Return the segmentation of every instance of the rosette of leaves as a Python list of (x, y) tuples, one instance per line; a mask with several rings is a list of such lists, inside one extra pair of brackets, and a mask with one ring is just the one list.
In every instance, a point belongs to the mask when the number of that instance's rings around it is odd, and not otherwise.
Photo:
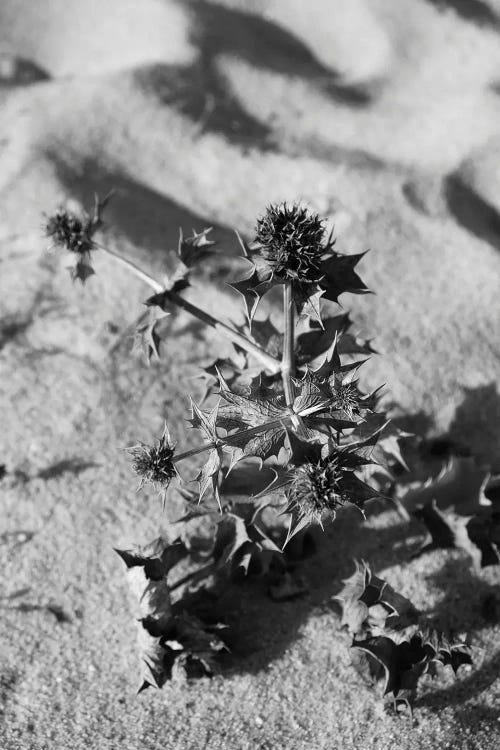
[(269, 206), (264, 214), (257, 222), (254, 241), (249, 245), (241, 241), (244, 257), (252, 264), (249, 276), (230, 285), (244, 297), (249, 320), (253, 319), (260, 299), (274, 286), (290, 282), (293, 288), (293, 296), (297, 311), (321, 321), (320, 298), (336, 302), (343, 292), (367, 293), (368, 289), (354, 270), (364, 254), (342, 255), (334, 249), (335, 242), (331, 234), (327, 235), (324, 221), (318, 215), (297, 204), (290, 205), (282, 204)]
[(452, 641), (428, 626), (418, 611), (407, 598), (396, 592), (387, 582), (373, 574), (366, 562), (356, 563), (355, 573), (343, 582), (343, 588), (335, 598), (340, 603), (342, 610), (341, 625), (346, 628), (353, 637), (352, 647), (360, 653), (353, 661), (357, 669), (369, 682), (383, 682), (383, 693), (396, 703), (402, 702), (410, 706), (415, 696), (420, 678), (427, 674), (435, 677), (438, 667), (451, 666), (455, 673), (462, 664), (471, 664), (470, 648), (465, 641)]
[(129, 583), (137, 603), (139, 615), (138, 622), (138, 641), (140, 657), (142, 661), (142, 677), (139, 692), (150, 686), (161, 688), (171, 677), (174, 664), (179, 664), (189, 671), (190, 667), (198, 665), (209, 675), (214, 671), (217, 654), (226, 647), (219, 635), (220, 626), (213, 626), (202, 623), (193, 613), (186, 612), (182, 600), (173, 603), (168, 578), (173, 567), (187, 555), (187, 549), (181, 540), (171, 543), (160, 537), (149, 544), (128, 550), (116, 550), (127, 566)]
[(97, 193), (94, 197), (94, 205), (92, 215), (83, 209), (76, 211), (61, 207), (53, 214), (47, 217), (44, 228), (45, 234), (51, 241), (51, 245), (68, 251), (75, 257), (75, 265), (69, 269), (73, 280), (80, 280), (82, 284), (95, 273), (91, 263), (91, 254), (97, 247), (94, 236), (102, 224), (102, 212), (111, 197), (111, 192), (104, 199), (99, 200)]

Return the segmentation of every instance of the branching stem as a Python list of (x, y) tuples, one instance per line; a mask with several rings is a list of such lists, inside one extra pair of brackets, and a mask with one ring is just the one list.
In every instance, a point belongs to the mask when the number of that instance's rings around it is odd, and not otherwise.
[(240, 438), (248, 438), (253, 435), (264, 431), (282, 426), (285, 430), (285, 422), (293, 420), (294, 415), (287, 416), (285, 415), (278, 419), (272, 420), (263, 424), (248, 428), (218, 439), (217, 441), (211, 441), (197, 447), (176, 455), (172, 458), (172, 462), (176, 463), (187, 458), (218, 447), (233, 446), (237, 443)]
[(221, 321), (186, 300), (177, 293), (167, 290), (149, 274), (132, 262), (119, 254), (99, 244), (98, 248), (119, 263), (138, 278), (148, 284), (156, 294), (165, 294), (165, 300), (183, 309), (196, 318), (221, 333), (250, 354), (259, 359), (270, 373), (278, 373), (281, 368), (280, 362), (248, 338)]

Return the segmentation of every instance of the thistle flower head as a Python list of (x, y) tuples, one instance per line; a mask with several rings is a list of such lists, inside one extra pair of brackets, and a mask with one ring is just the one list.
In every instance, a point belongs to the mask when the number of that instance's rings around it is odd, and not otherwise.
[(85, 213), (79, 214), (60, 207), (53, 215), (48, 217), (45, 226), (45, 233), (53, 242), (57, 246), (82, 256), (87, 255), (95, 246), (92, 237), (94, 227), (94, 223), (90, 217)]
[(155, 445), (150, 446), (146, 444), (141, 443), (128, 449), (132, 456), (132, 465), (133, 469), (140, 479), (139, 487), (141, 487), (146, 483), (151, 483), (159, 491), (165, 493), (171, 481), (178, 474), (173, 459), (175, 446), (171, 442), (167, 427), (165, 426), (164, 432)]
[(296, 514), (299, 520), (304, 519), (311, 523), (321, 523), (325, 516), (333, 520), (336, 515), (337, 510), (350, 500), (342, 484), (346, 473), (337, 454), (314, 462), (308, 462), (296, 468), (291, 485), (286, 494), (289, 502), (288, 509)]
[(359, 414), (360, 408), (360, 399), (361, 395), (356, 382), (348, 382), (337, 386), (335, 389), (335, 408), (339, 409), (345, 413), (349, 419), (353, 420), (355, 416)]
[(321, 261), (326, 249), (324, 243), (325, 229), (323, 221), (316, 213), (309, 212), (306, 208), (296, 205), (288, 206), (284, 203), (279, 205), (270, 205), (265, 214), (257, 221), (255, 244), (271, 267), (274, 277), (282, 281), (293, 280), (305, 283), (316, 283), (322, 278)]

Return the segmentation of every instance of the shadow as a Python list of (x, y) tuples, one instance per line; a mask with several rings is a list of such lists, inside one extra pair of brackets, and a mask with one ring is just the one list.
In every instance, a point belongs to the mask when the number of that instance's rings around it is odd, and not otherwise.
[(465, 554), (454, 553), (439, 570), (428, 578), (437, 589), (443, 592), (444, 596), (432, 611), (426, 612), (434, 627), (441, 631), (457, 635), (461, 633), (476, 634), (491, 625), (491, 620), (485, 617), (484, 604), (494, 592), (495, 588), (474, 572), (470, 558)]
[[(77, 168), (70, 166), (53, 153), (49, 153), (57, 174), (69, 197), (90, 208), (95, 192), (102, 196), (114, 189), (115, 194), (107, 206), (104, 215), (104, 228), (125, 236), (136, 249), (139, 261), (143, 249), (142, 258), (153, 262), (157, 270), (168, 273), (172, 267), (173, 256), (178, 244), (180, 228), (188, 237), (194, 229), (197, 233), (208, 227), (213, 227), (213, 235), (216, 240), (219, 254), (227, 256), (240, 254), (240, 250), (233, 231), (187, 209), (172, 199), (157, 191), (151, 189), (120, 171), (105, 170), (96, 160), (87, 159)], [(199, 269), (207, 275), (216, 263), (212, 261)]]
[(193, 14), (193, 40), (200, 50), (202, 59), (210, 64), (218, 54), (229, 54), (245, 60), (255, 67), (290, 76), (298, 76), (315, 83), (325, 94), (342, 103), (352, 106), (364, 106), (370, 103), (372, 98), (371, 93), (364, 87), (341, 84), (338, 74), (323, 65), (303, 42), (292, 33), (269, 19), (265, 19), (248, 12), (201, 0), (188, 0), (187, 7), (191, 9)]
[(0, 89), (21, 86), (25, 86), (47, 81), (52, 78), (49, 74), (34, 62), (26, 58), (5, 56), (0, 55)]
[(464, 399), (456, 411), (448, 431), (448, 437), (460, 445), (467, 446), (475, 457), (491, 466), (494, 472), (500, 469), (500, 393), (495, 382), (488, 385), (475, 388), (464, 388)]
[[(353, 559), (369, 559), (374, 570), (406, 560), (411, 556), (404, 543), (407, 536), (407, 524), (399, 524), (390, 528), (374, 529), (363, 526), (360, 514), (352, 509), (346, 509), (326, 533), (314, 533), (310, 546), (315, 548), (316, 553), (297, 561), (297, 554), (285, 561), (289, 572), (305, 585), (306, 593), (288, 601), (273, 601), (269, 596), (269, 588), (273, 583), (273, 570), (266, 579), (250, 576), (233, 583), (225, 581), (218, 582), (212, 590), (202, 590), (194, 600), (195, 614), (210, 622), (224, 622), (229, 628), (224, 638), (231, 651), (224, 656), (222, 667), (224, 674), (243, 673), (257, 673), (268, 668), (270, 662), (280, 657), (300, 635), (300, 630), (315, 611), (338, 611), (331, 598), (341, 589), (343, 580), (353, 573)], [(340, 629), (338, 620), (334, 620), (331, 637), (345, 638), (347, 649), (349, 638)]]
[(19, 312), (11, 315), (5, 315), (0, 322), (0, 351), (7, 345), (13, 342), (17, 342), (22, 339), (38, 317), (44, 317), (59, 309), (60, 302), (58, 298), (54, 296), (50, 288), (44, 286), (35, 293), (33, 300), (28, 309), (22, 313)]
[(449, 210), (461, 225), (479, 238), (487, 242), (497, 249), (500, 249), (500, 215), (491, 205), (484, 200), (472, 189), (464, 183), (458, 175), (452, 174), (445, 179), (445, 194)]
[(192, 40), (198, 51), (197, 61), (188, 66), (150, 65), (135, 72), (135, 79), (144, 90), (153, 92), (160, 102), (173, 107), (191, 119), (200, 132), (214, 132), (243, 147), (258, 148), (262, 151), (287, 151), (334, 162), (344, 162), (369, 168), (380, 168), (385, 165), (382, 160), (361, 150), (346, 149), (314, 139), (305, 143), (292, 143), (289, 148), (284, 144), (282, 135), (275, 136), (271, 126), (255, 118), (244, 107), (232, 91), (218, 63), (219, 55), (232, 55), (249, 63), (256, 68), (306, 79), (327, 97), (346, 105), (356, 107), (370, 105), (376, 90), (369, 90), (364, 86), (343, 84), (338, 74), (321, 64), (305, 44), (290, 32), (270, 20), (248, 12), (198, 0), (187, 0), (186, 5), (192, 16)]
[(162, 104), (172, 106), (192, 120), (199, 132), (212, 132), (224, 136), (233, 143), (243, 146), (256, 146), (263, 151), (274, 149), (270, 128), (253, 117), (243, 109), (235, 96), (229, 91), (223, 78), (209, 58), (202, 56), (195, 64), (189, 67), (170, 66), (158, 64), (142, 68), (134, 74), (135, 79), (146, 92), (152, 91)]
[(484, 27), (485, 26), (492, 28), (496, 30), (500, 30), (500, 18), (490, 7), (487, 3), (482, 0), (429, 0), (433, 5), (440, 9), (450, 9), (454, 11), (463, 19)]
[(68, 459), (64, 459), (53, 464), (37, 472), (36, 477), (45, 480), (55, 479), (69, 473), (76, 477), (90, 468), (94, 468), (101, 465), (92, 461), (84, 461), (75, 457)]

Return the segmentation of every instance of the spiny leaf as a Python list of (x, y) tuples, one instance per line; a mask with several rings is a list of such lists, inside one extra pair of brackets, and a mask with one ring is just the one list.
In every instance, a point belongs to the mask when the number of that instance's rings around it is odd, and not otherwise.
[(149, 363), (153, 357), (160, 359), (160, 346), (162, 339), (159, 332), (159, 328), (162, 322), (166, 318), (168, 314), (158, 308), (149, 308), (146, 321), (137, 326), (135, 337), (137, 347), (142, 350), (148, 363)]
[(252, 514), (244, 513), (243, 517), (234, 512), (225, 514), (220, 520), (217, 529), (213, 553), (214, 559), (221, 565), (227, 564), (235, 571), (241, 568), (246, 575), (251, 570), (260, 573), (266, 573), (272, 560), (275, 555), (280, 555), (281, 551), (257, 524), (258, 509)]
[(338, 298), (342, 293), (347, 292), (358, 294), (369, 293), (368, 289), (354, 269), (366, 253), (351, 255), (344, 255), (334, 252), (331, 256), (327, 258), (322, 262), (321, 269), (323, 276), (320, 282), (320, 286), (324, 291), (324, 298), (334, 302), (338, 302)]
[(212, 228), (207, 228), (198, 234), (194, 229), (192, 236), (185, 238), (182, 229), (180, 231), (177, 253), (182, 263), (188, 268), (190, 268), (211, 256), (213, 252), (210, 248), (214, 247), (216, 243), (207, 237), (212, 230)]
[(206, 412), (200, 409), (198, 405), (190, 398), (192, 413), (192, 417), (188, 420), (194, 428), (200, 429), (206, 439), (210, 442), (218, 440), (217, 429), (217, 419), (219, 407), (219, 401), (210, 412)]
[(384, 629), (389, 619), (391, 628), (396, 628), (405, 626), (411, 622), (417, 622), (418, 612), (407, 598), (399, 594), (384, 580), (372, 574), (370, 567), (363, 560), (361, 563), (355, 562), (356, 570), (351, 577), (343, 581), (343, 589), (334, 599), (340, 601), (342, 608), (342, 616), (341, 625), (346, 627), (354, 635), (367, 630), (372, 634), (374, 630), (379, 631)]
[(251, 325), (259, 303), (262, 297), (274, 286), (280, 282), (274, 280), (268, 269), (261, 262), (249, 261), (251, 268), (249, 275), (238, 281), (229, 284), (233, 289), (243, 296), (245, 303), (248, 320)]
[(452, 643), (434, 631), (422, 631), (415, 627), (413, 633), (403, 640), (395, 640), (391, 637), (378, 635), (362, 640), (354, 640), (353, 647), (362, 650), (375, 658), (385, 671), (384, 690), (384, 695), (392, 695), (393, 699), (403, 700), (409, 703), (414, 698), (419, 680), (425, 673), (434, 673), (436, 662), (444, 666), (451, 665), (455, 673), (462, 664), (472, 664), (468, 645), (463, 642)]
[[(229, 431), (235, 429), (243, 433), (236, 435), (229, 433), (225, 440), (226, 444), (234, 448), (232, 464), (246, 456), (255, 456), (263, 460), (277, 454), (284, 443), (284, 427), (280, 424), (255, 432), (248, 429), (262, 426), (288, 416), (286, 408), (277, 400), (275, 392), (269, 390), (268, 394), (269, 398), (259, 398), (254, 395), (255, 391), (250, 388), (247, 395), (233, 393), (224, 379), (220, 374), (220, 394), (226, 404), (220, 406), (217, 419), (217, 425)], [(262, 387), (258, 390), (262, 393)]]
[(325, 292), (323, 289), (317, 290), (315, 286), (294, 284), (294, 299), (297, 311), (301, 318), (310, 318), (317, 321), (322, 327), (321, 306), (321, 299)]
[(209, 451), (207, 460), (203, 465), (197, 477), (199, 484), (199, 500), (201, 501), (203, 497), (211, 485), (212, 491), (217, 500), (220, 508), (221, 506), (219, 492), (219, 474), (222, 463), (222, 453), (220, 448), (214, 448)]
[(161, 688), (172, 675), (173, 664), (178, 661), (185, 666), (191, 657), (202, 662), (207, 672), (212, 672), (211, 653), (224, 647), (212, 628), (208, 628), (188, 613), (178, 611), (180, 607), (172, 604), (168, 582), (168, 574), (173, 566), (188, 553), (185, 545), (179, 540), (171, 544), (161, 536), (150, 544), (133, 548), (129, 550), (116, 550), (127, 565), (129, 582), (139, 608), (138, 631), (139, 651), (143, 665), (140, 692), (150, 686)]
[(73, 281), (80, 280), (83, 286), (89, 277), (95, 274), (94, 270), (91, 265), (82, 261), (78, 261), (75, 266), (68, 269), (70, 273), (71, 278)]
[[(283, 342), (283, 335), (273, 324), (269, 316), (263, 320), (253, 320), (251, 327), (251, 335), (258, 345), (262, 347), (272, 356), (278, 359), (281, 358)], [(250, 328), (244, 333), (250, 334)]]

